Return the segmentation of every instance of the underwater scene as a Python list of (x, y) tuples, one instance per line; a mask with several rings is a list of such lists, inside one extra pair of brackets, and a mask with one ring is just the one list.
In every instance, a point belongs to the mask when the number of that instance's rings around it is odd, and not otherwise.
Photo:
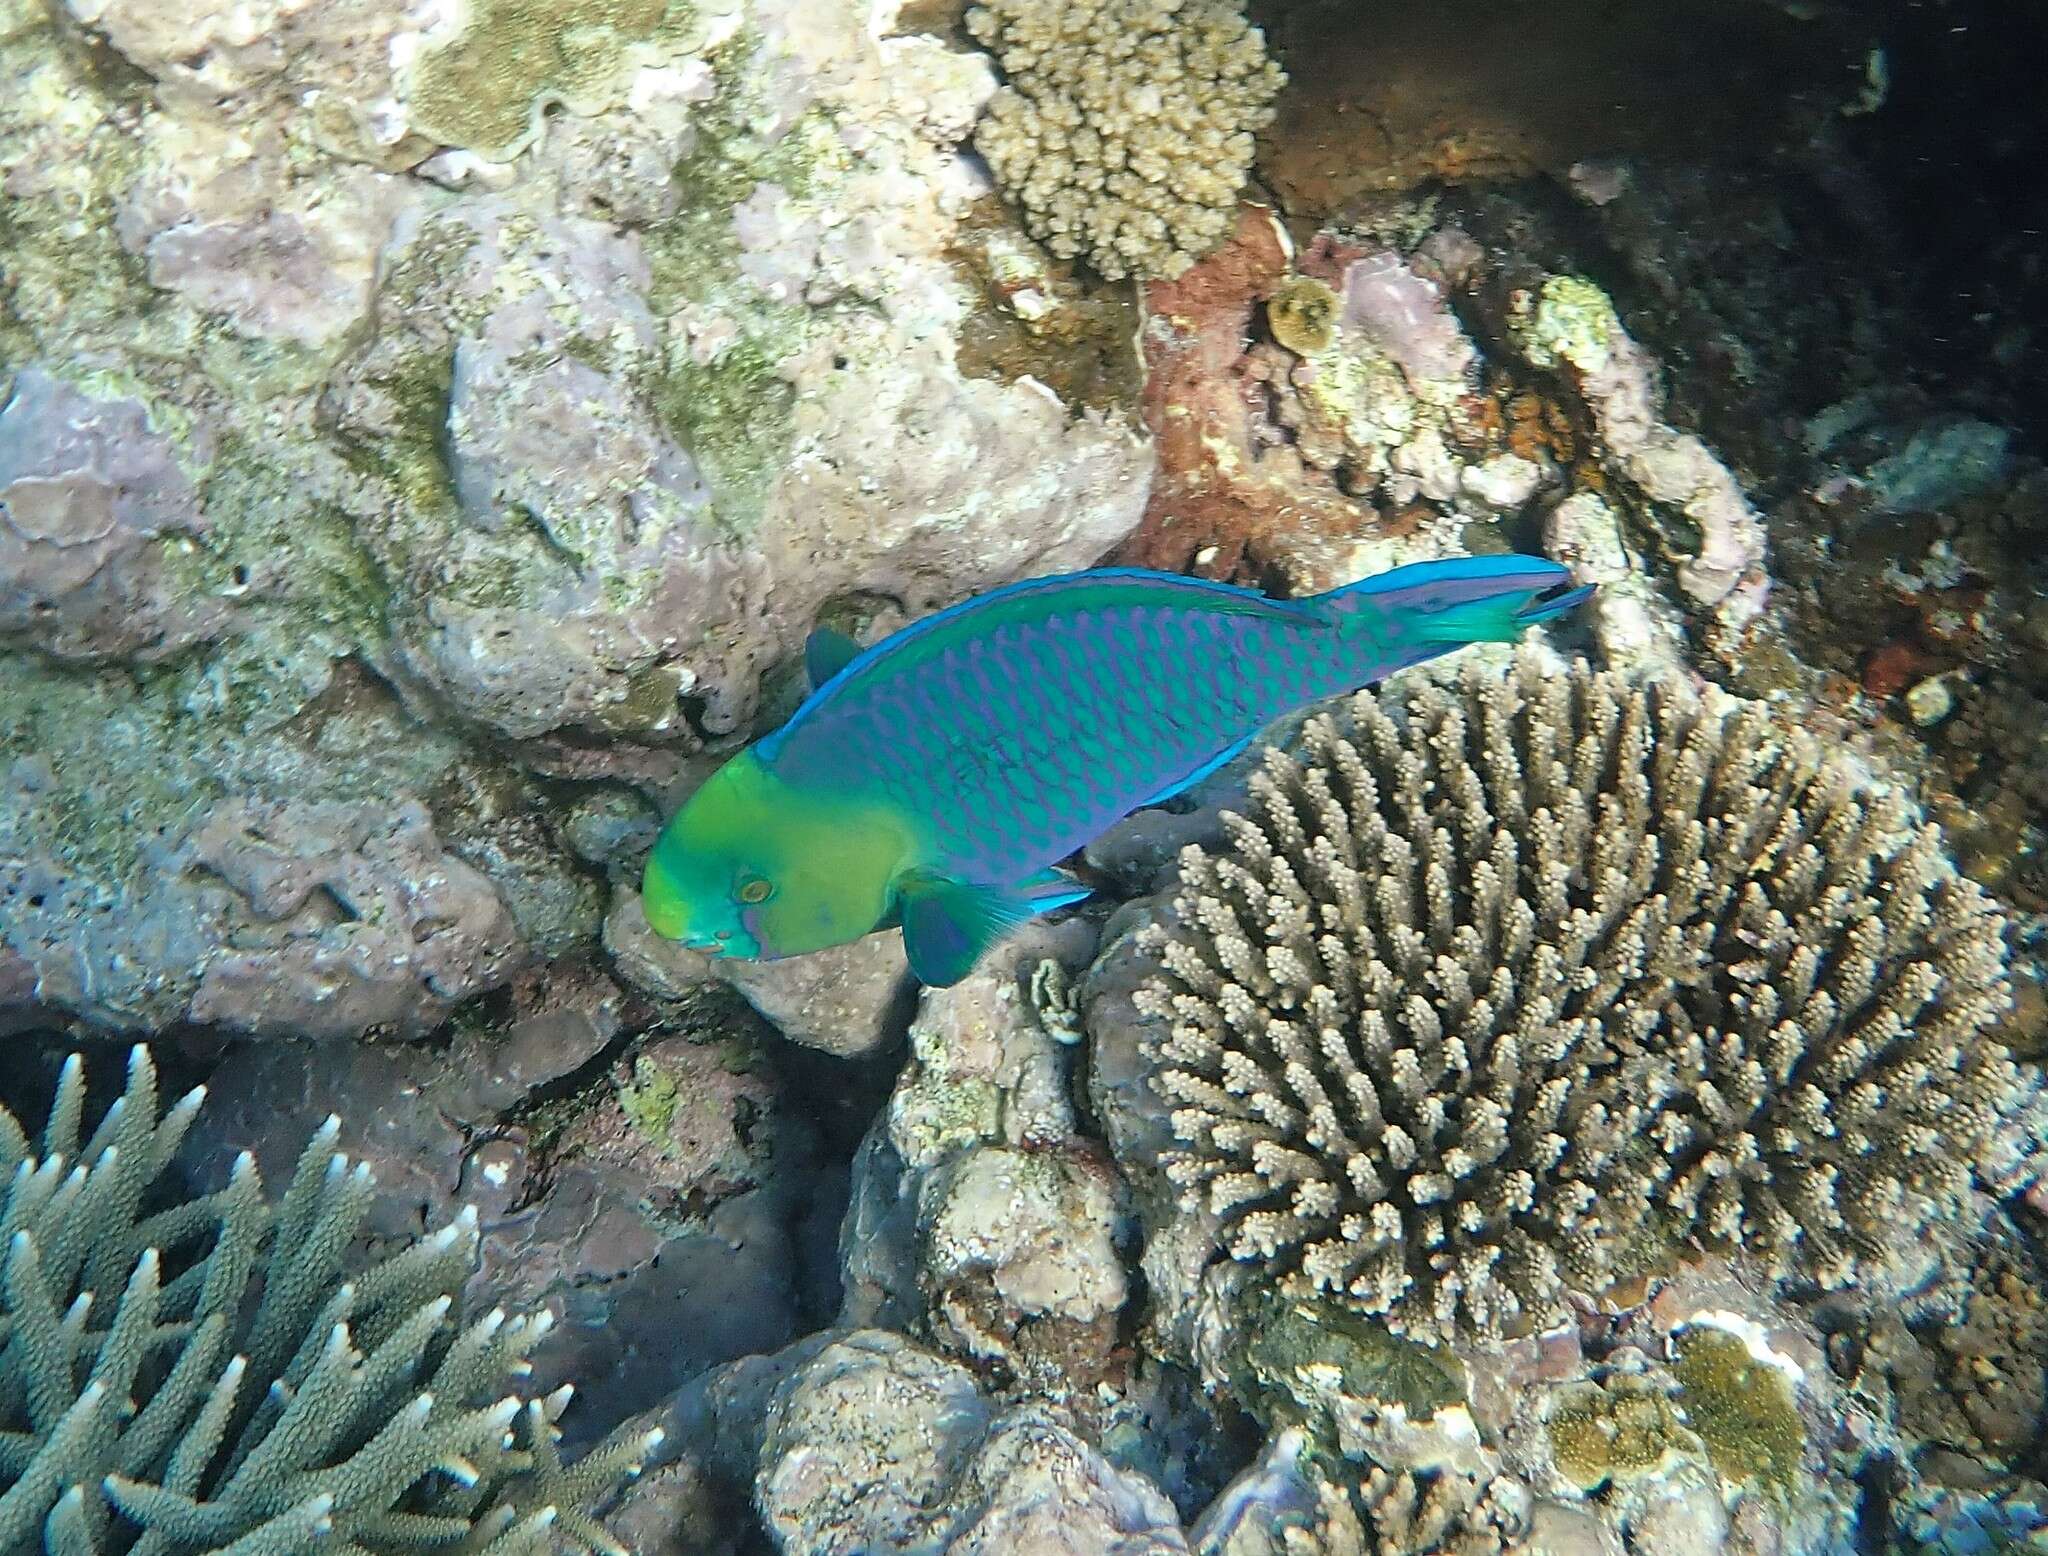
[(2012, 0), (0, 0), (0, 1556), (2048, 1556), (2048, 15)]

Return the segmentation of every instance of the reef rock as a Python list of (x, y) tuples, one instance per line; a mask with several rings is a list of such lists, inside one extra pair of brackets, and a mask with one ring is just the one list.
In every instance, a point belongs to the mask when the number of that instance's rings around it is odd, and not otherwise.
[(504, 984), (527, 957), (527, 942), (497, 886), (451, 850), (421, 798), (458, 766), (450, 742), (426, 735), (371, 686), (334, 687), (323, 709), (289, 733), (248, 714), (207, 719), (220, 689), (200, 667), (187, 667), (138, 700), (129, 681), (113, 673), (84, 678), (19, 659), (0, 661), (0, 750), (9, 762), (0, 796), (0, 932), (34, 971), (39, 1004), (110, 1029), (138, 1031), (173, 1022), (199, 1022), (254, 1035), (353, 1037), (373, 1029), (409, 1037), (437, 1025), (461, 1000)]
[(997, 1414), (965, 1369), (925, 1353), (897, 1334), (868, 1330), (833, 1339), (782, 1378), (768, 1404), (754, 1487), (755, 1505), (783, 1551), (796, 1556), (1174, 1556), (1188, 1549), (1171, 1502), (1143, 1476), (1113, 1467), (1053, 1408), (1030, 1402)]

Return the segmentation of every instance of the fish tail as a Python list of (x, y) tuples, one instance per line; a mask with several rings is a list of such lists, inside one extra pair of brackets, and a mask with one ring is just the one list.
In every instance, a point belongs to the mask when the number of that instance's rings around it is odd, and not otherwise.
[(1570, 581), (1569, 569), (1545, 559), (1516, 554), (1446, 559), (1404, 566), (1303, 602), (1326, 609), (1340, 632), (1350, 629), (1377, 637), (1385, 628), (1407, 643), (1429, 648), (1422, 658), (1459, 644), (1516, 640), (1527, 626), (1556, 618), (1584, 603), (1594, 591), (1589, 584), (1544, 599), (1545, 595)]

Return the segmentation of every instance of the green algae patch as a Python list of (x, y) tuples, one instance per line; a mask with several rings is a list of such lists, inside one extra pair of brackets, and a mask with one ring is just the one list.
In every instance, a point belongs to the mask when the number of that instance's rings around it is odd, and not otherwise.
[(199, 490), (210, 524), (197, 545), (177, 554), (172, 577), (183, 592), (224, 597), (247, 595), (256, 603), (271, 603), (298, 621), (305, 642), (326, 644), (335, 654), (383, 642), (388, 591), (383, 575), (360, 542), (350, 516), (329, 504), (307, 500), (303, 474), (267, 461), (245, 441), (226, 438)]
[(1694, 1326), (1675, 1335), (1673, 1369), (1681, 1387), (1678, 1402), (1718, 1473), (1730, 1482), (1755, 1482), (1780, 1492), (1790, 1492), (1802, 1468), (1806, 1436), (1790, 1380), (1781, 1368), (1754, 1357), (1741, 1336), (1708, 1326)]
[(1270, 1290), (1245, 1298), (1241, 1311), (1246, 1338), (1242, 1341), (1239, 1398), (1270, 1425), (1298, 1423), (1314, 1407), (1300, 1394), (1303, 1374), (1309, 1370), (1338, 1373), (1338, 1391), (1347, 1397), (1403, 1406), (1410, 1417), (1421, 1420), (1467, 1399), (1462, 1367), (1447, 1353), (1395, 1335), (1375, 1321), (1325, 1304), (1292, 1299)]
[[(740, 244), (733, 227), (733, 208), (765, 183), (798, 200), (812, 192), (826, 163), (844, 159), (828, 113), (814, 108), (771, 140), (748, 127), (765, 113), (745, 75), (744, 63), (754, 53), (755, 39), (744, 31), (722, 45), (714, 62), (716, 92), (693, 123), (694, 141), (672, 172), (685, 208), (646, 230), (642, 246), (652, 275), (648, 301), (656, 316), (671, 320), (664, 364), (642, 389), (663, 425), (692, 456), (713, 493), (715, 514), (729, 531), (742, 535), (756, 526), (794, 438), (795, 392), (780, 367), (809, 341), (818, 319), (831, 311), (773, 299), (739, 273)], [(707, 331), (694, 339), (684, 319), (704, 320)]]
[(92, 87), (90, 70), (53, 27), (36, 27), (7, 39), (0, 72), (9, 89), (0, 95), (0, 163), (50, 129), (70, 130), (82, 135), (85, 154), (58, 167), (40, 168), (35, 192), (0, 198), (0, 364), (38, 355), (67, 356), (69, 339), (143, 320), (138, 350), (179, 354), (169, 336), (184, 328), (180, 310), (162, 308), (162, 296), (149, 285), (143, 259), (123, 248), (116, 234), (119, 203), (142, 168), (139, 139), (119, 125)]
[(450, 41), (422, 51), (410, 84), (409, 105), (413, 125), (436, 140), (495, 158), (510, 157), (533, 136), (540, 111), (552, 101), (586, 114), (603, 110), (634, 55), (651, 45), (654, 56), (686, 49), (695, 8), (681, 0), (470, 0), (465, 29)]
[(619, 1100), (624, 1114), (635, 1130), (652, 1144), (665, 1150), (670, 1144), (672, 1126), (681, 1101), (679, 1087), (673, 1075), (644, 1055), (634, 1059), (632, 1080), (619, 1086)]
[(695, 460), (713, 494), (715, 514), (730, 528), (746, 531), (758, 520), (792, 440), (795, 391), (779, 374), (776, 364), (800, 342), (795, 323), (786, 335), (743, 336), (710, 362), (697, 363), (682, 345), (652, 390), (651, 403), (662, 423)]
[(1546, 281), (1517, 330), (1525, 355), (1534, 366), (1549, 369), (1565, 362), (1582, 374), (1597, 372), (1608, 364), (1613, 342), (1623, 329), (1611, 299), (1589, 280), (1573, 276), (1553, 276)]

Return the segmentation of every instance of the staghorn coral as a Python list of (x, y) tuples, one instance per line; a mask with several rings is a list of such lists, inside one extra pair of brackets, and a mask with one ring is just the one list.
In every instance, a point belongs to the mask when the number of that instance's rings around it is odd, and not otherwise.
[(661, 1434), (624, 1431), (571, 1467), (559, 1461), (556, 1424), (573, 1390), (528, 1400), (504, 1391), (550, 1323), (496, 1312), (462, 1326), (453, 1303), (477, 1256), (474, 1212), (347, 1279), (343, 1264), (375, 1197), (369, 1171), (333, 1151), (337, 1119), (315, 1134), (274, 1210), (246, 1154), (220, 1192), (156, 1208), (164, 1177), (205, 1096), (195, 1089), (159, 1115), (156, 1073), (145, 1049), (132, 1050), (126, 1091), (86, 1137), (83, 1067), (74, 1055), (61, 1076), (38, 1154), (13, 1116), (0, 1108), (0, 1222), (10, 1233), (0, 1291), (0, 1550), (64, 1553), (280, 1552), (327, 1546), (362, 1553), (439, 1549), (493, 1556), (541, 1556), (565, 1537), (575, 1548), (623, 1552), (585, 1510), (660, 1441)]
[(1681, 682), (1549, 669), (1526, 650), (1505, 679), (1468, 669), (1460, 693), (1431, 686), (1310, 722), (1301, 760), (1271, 751), (1225, 857), (1185, 853), (1172, 925), (1143, 932), (1160, 972), (1139, 1006), (1165, 1028), (1152, 1038), (1153, 1080), (1184, 1146), (1166, 1164), (1187, 1205), (1220, 1217), (1229, 1254), (1266, 1265), (1285, 1292), (1329, 1291), (1411, 1334), (1494, 1333), (1565, 1316), (1567, 1298), (1658, 1267), (1680, 1242), (1747, 1251), (1771, 1274), (1821, 1286), (1886, 1287), (1979, 1178), (2003, 1187), (2031, 1173), (2016, 1126), (2040, 1113), (2040, 1087), (1987, 1032), (2009, 1000), (2000, 916), (1898, 794), (1871, 788), (1806, 734), (1776, 729), (1763, 706), (1697, 698)]
[(974, 140), (1005, 192), (1023, 209), (1027, 228), (1060, 257), (1084, 256), (1104, 277), (1177, 277), (1224, 238), (1254, 153), (1252, 133), (1269, 122), (1284, 75), (1266, 56), (1262, 37), (1227, 0), (994, 0), (968, 12), (967, 27), (997, 58), (1009, 80), (991, 102)]

